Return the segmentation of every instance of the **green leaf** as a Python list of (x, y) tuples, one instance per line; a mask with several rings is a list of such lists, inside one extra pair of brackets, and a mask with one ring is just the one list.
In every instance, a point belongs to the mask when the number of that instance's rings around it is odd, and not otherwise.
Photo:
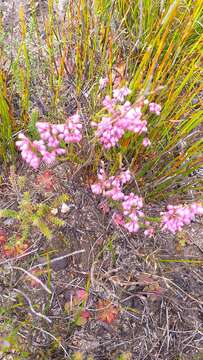
[(37, 226), (42, 233), (47, 239), (51, 239), (52, 235), (52, 232), (51, 231), (44, 221), (43, 221), (38, 218), (36, 218), (33, 223), (33, 225)]
[(0, 218), (8, 218), (6, 217), (10, 218), (14, 218), (17, 219), (18, 217), (18, 212), (14, 211), (16, 210), (6, 209), (1, 209), (0, 212)]
[(39, 139), (39, 135), (37, 130), (36, 127), (36, 122), (38, 121), (39, 117), (39, 113), (38, 109), (33, 109), (31, 115), (30, 120), (28, 124), (28, 130), (30, 135), (32, 139)]

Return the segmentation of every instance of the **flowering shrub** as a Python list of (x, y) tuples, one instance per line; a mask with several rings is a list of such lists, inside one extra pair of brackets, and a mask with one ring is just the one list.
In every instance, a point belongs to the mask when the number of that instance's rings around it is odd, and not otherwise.
[(68, 143), (75, 143), (79, 142), (82, 138), (81, 129), (82, 131), (82, 126), (79, 115), (75, 114), (67, 119), (66, 123), (62, 124), (52, 124), (45, 122), (37, 122), (36, 126), (40, 136), (40, 140), (30, 141), (22, 132), (18, 136), (19, 139), (16, 143), (16, 145), (21, 152), (22, 157), (29, 165), (35, 169), (38, 169), (42, 160), (47, 164), (52, 164), (55, 160), (57, 155), (61, 155), (65, 154), (65, 150), (61, 146), (61, 142)]
[[(113, 89), (113, 98), (106, 96), (103, 101), (103, 105), (108, 113), (102, 119), (100, 123), (93, 122), (92, 126), (96, 128), (96, 135), (105, 148), (109, 149), (117, 144), (126, 131), (130, 131), (139, 135), (143, 133), (147, 133), (147, 121), (142, 119), (142, 107), (149, 104), (149, 111), (159, 115), (162, 107), (154, 102), (149, 103), (147, 99), (133, 106), (128, 100), (123, 104), (125, 97), (130, 94), (130, 90), (126, 87), (117, 89)], [(141, 227), (145, 229), (144, 234), (149, 237), (153, 236), (155, 232), (155, 228), (147, 219), (143, 211), (144, 202), (142, 198), (133, 193), (125, 195), (123, 191), (123, 185), (132, 180), (132, 176), (129, 170), (121, 172), (118, 176), (112, 176), (108, 179), (104, 170), (100, 169), (97, 182), (91, 186), (92, 192), (96, 194), (104, 196), (107, 200), (110, 199), (114, 201), (114, 205), (120, 210), (113, 213), (113, 219), (114, 223), (125, 228), (132, 233), (136, 233)], [(203, 206), (199, 203), (194, 203), (188, 206), (181, 205), (175, 206), (169, 205), (166, 212), (159, 213), (161, 230), (166, 230), (174, 233), (181, 230), (183, 226), (190, 223), (195, 217), (195, 215), (203, 215)], [(149, 138), (145, 136), (141, 142), (144, 147), (150, 146), (151, 143)], [(100, 86), (103, 90), (107, 83), (107, 78), (100, 80)], [(105, 202), (106, 207), (109, 205)]]
[[(114, 223), (125, 228), (131, 233), (136, 233), (140, 228), (144, 228), (144, 234), (149, 237), (154, 236), (155, 232), (155, 227), (150, 222), (144, 212), (144, 202), (143, 198), (131, 192), (126, 194), (123, 187), (132, 180), (133, 176), (129, 170), (123, 171), (116, 175), (108, 177), (103, 167), (98, 172), (98, 181), (91, 185), (91, 189), (94, 194), (104, 196), (104, 201), (100, 207), (103, 212), (109, 212), (111, 208), (114, 208), (113, 219)], [(160, 116), (161, 106), (153, 102), (149, 103), (147, 99), (138, 102), (132, 105), (129, 101), (124, 101), (131, 91), (127, 86), (113, 89), (113, 97), (105, 96), (103, 101), (103, 105), (107, 113), (99, 123), (93, 122), (90, 124), (96, 129), (95, 134), (105, 149), (109, 149), (117, 145), (119, 141), (125, 133), (127, 131), (141, 135), (147, 133), (147, 120), (142, 120), (142, 108), (147, 105), (150, 111)], [(45, 122), (37, 122), (36, 126), (40, 136), (40, 140), (36, 140), (32, 142), (22, 133), (19, 134), (19, 139), (16, 144), (20, 151), (24, 160), (36, 170), (42, 161), (48, 164), (52, 163), (55, 159), (57, 155), (61, 155), (65, 153), (65, 149), (61, 147), (61, 142), (67, 143), (78, 142), (82, 139), (82, 126), (79, 115), (76, 114), (68, 118), (65, 124), (52, 124)], [(167, 211), (159, 213), (159, 229), (163, 231), (168, 231), (174, 233), (181, 230), (183, 226), (191, 223), (195, 216), (203, 214), (203, 206), (196, 202), (190, 205), (168, 205)], [(99, 81), (100, 90), (104, 89), (108, 83), (108, 78), (104, 78)], [(150, 139), (145, 135), (142, 140), (142, 145), (146, 147), (151, 145)]]

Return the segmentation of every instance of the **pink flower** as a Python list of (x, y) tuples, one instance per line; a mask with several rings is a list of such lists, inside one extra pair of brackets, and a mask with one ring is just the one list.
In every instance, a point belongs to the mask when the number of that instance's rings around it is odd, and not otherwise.
[(101, 184), (97, 183), (91, 185), (91, 189), (93, 193), (97, 194), (97, 195), (102, 193), (102, 188)]
[(19, 141), (16, 141), (16, 145), (19, 150), (21, 151), (21, 155), (23, 159), (24, 160), (32, 167), (36, 170), (39, 168), (41, 161), (40, 154), (45, 148), (45, 146), (42, 140), (40, 141), (36, 141), (32, 142), (22, 133), (21, 132), (18, 136)]
[(161, 106), (153, 102), (149, 104), (149, 110), (152, 112), (156, 113), (156, 115), (160, 115), (161, 107)]
[(137, 221), (132, 221), (125, 223), (124, 226), (130, 233), (135, 233), (139, 231), (140, 227)]
[(37, 122), (36, 125), (40, 136), (40, 140), (31, 142), (24, 134), (20, 133), (17, 140), (16, 145), (21, 152), (22, 158), (31, 166), (37, 170), (42, 160), (49, 165), (55, 161), (57, 155), (63, 155), (66, 151), (62, 148), (60, 144), (62, 139), (65, 143), (74, 142), (79, 142), (82, 138), (82, 126), (80, 118), (78, 114), (75, 114), (67, 119), (66, 124), (52, 124), (45, 122)]
[(143, 202), (142, 198), (138, 196), (133, 193), (128, 194), (130, 195), (125, 195), (124, 200), (122, 203), (123, 211), (124, 209), (124, 214), (127, 215), (131, 212), (133, 208), (140, 209), (143, 207)]
[(113, 95), (114, 99), (119, 100), (117, 101), (123, 102), (125, 97), (131, 93), (131, 90), (129, 88), (125, 86), (126, 87), (118, 88), (113, 90)]
[(110, 96), (107, 95), (107, 97), (106, 95), (103, 101), (103, 106), (110, 112), (114, 112), (114, 107), (116, 103), (116, 100), (115, 99), (111, 99)]
[(153, 227), (150, 227), (144, 231), (144, 235), (150, 238), (154, 236), (155, 231)]
[(117, 176), (112, 176), (108, 179), (103, 169), (100, 169), (99, 173), (98, 174), (98, 182), (90, 186), (93, 193), (97, 194), (101, 194), (106, 197), (116, 201), (120, 200), (124, 198), (124, 194), (122, 190), (122, 186), (127, 182), (131, 181), (131, 174), (129, 170), (124, 172), (122, 172)]
[(107, 85), (109, 81), (108, 77), (104, 77), (106, 78), (100, 78), (99, 81), (99, 86), (100, 90), (103, 90)]
[(122, 215), (123, 214), (118, 213), (114, 213), (113, 216), (112, 221), (113, 219), (113, 222), (117, 225), (124, 226), (125, 222), (124, 223), (124, 219)]
[(146, 147), (151, 145), (151, 141), (149, 140), (150, 139), (145, 137), (142, 142), (143, 146)]
[(188, 225), (194, 220), (196, 215), (202, 215), (203, 213), (203, 208), (202, 204), (196, 202), (190, 205), (176, 205), (178, 206), (168, 205), (167, 207), (167, 211), (161, 213), (162, 228), (163, 230), (167, 230), (173, 233), (174, 235), (177, 231), (181, 231), (184, 225)]
[(123, 185), (128, 182), (131, 181), (132, 177), (131, 172), (128, 170), (122, 172), (121, 173), (119, 177), (121, 184)]
[[(134, 106), (128, 101), (123, 104), (119, 104), (119, 102), (123, 102), (124, 98), (131, 92), (126, 86), (122, 88), (116, 89), (113, 90), (113, 100), (110, 96), (106, 96), (103, 101), (103, 104), (107, 111), (107, 115), (102, 117), (101, 121), (99, 123), (93, 122), (91, 124), (96, 130), (95, 134), (99, 139), (104, 148), (109, 149), (117, 145), (120, 139), (122, 138), (126, 131), (130, 131), (139, 135), (147, 132), (147, 121), (142, 119), (142, 106), (149, 103), (147, 99)], [(159, 116), (161, 108), (159, 104), (153, 103), (149, 104), (150, 111), (154, 111)], [(146, 136), (143, 141), (143, 146), (150, 146), (150, 141)]]
[(107, 178), (107, 177), (103, 169), (101, 169), (98, 174), (98, 182), (91, 186), (92, 191), (97, 194), (102, 194), (105, 198), (114, 200), (122, 205), (123, 213), (119, 213), (115, 212), (113, 215), (113, 220), (115, 224), (120, 225), (127, 229), (130, 232), (137, 232), (140, 227), (139, 222), (144, 218), (144, 214), (141, 210), (143, 206), (143, 202), (142, 198), (132, 193), (125, 195), (123, 191), (123, 185), (132, 180), (132, 176), (129, 170), (120, 172), (118, 175)]

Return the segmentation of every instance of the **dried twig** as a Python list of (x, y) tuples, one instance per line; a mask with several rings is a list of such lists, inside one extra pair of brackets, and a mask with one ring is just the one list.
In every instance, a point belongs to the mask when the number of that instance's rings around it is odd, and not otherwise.
[(24, 297), (28, 303), (29, 306), (32, 313), (36, 315), (38, 317), (42, 318), (47, 321), (47, 322), (52, 323), (52, 320), (50, 319), (46, 316), (41, 313), (35, 311), (35, 309), (34, 309), (30, 299), (25, 293), (18, 289), (15, 288), (12, 290), (18, 293)]
[(33, 280), (41, 285), (44, 289), (46, 291), (50, 294), (52, 294), (52, 293), (48, 287), (37, 277), (31, 273), (24, 269), (20, 267), (15, 266), (11, 268), (14, 269), (19, 270), (23, 272), (27, 275)]
[(62, 349), (64, 352), (66, 358), (67, 356), (70, 360), (70, 357), (63, 345), (61, 343), (54, 335), (47, 331), (43, 329), (38, 327), (33, 327), (36, 329), (48, 335), (55, 340)]
[(180, 287), (171, 280), (169, 278), (163, 277), (159, 277), (165, 280), (166, 282), (167, 284), (167, 282), (172, 284), (175, 287), (181, 291), (185, 296), (198, 303), (199, 304), (203, 305), (203, 301), (197, 299), (191, 295), (187, 293)]
[(17, 261), (22, 258), (29, 255), (34, 253), (38, 251), (38, 248), (34, 249), (28, 252), (26, 252), (16, 257), (4, 260), (5, 261), (0, 262), (0, 266), (13, 261)]
[(139, 45), (142, 34), (142, 30), (143, 16), (143, 5), (142, 0), (139, 0), (139, 27), (138, 38), (136, 42), (136, 45), (134, 46), (138, 47)]
[(85, 249), (81, 249), (81, 250), (76, 251), (72, 253), (61, 256), (50, 260), (43, 263), (38, 264), (33, 266), (30, 270), (32, 270), (38, 267), (45, 266), (49, 264), (51, 264), (55, 262), (59, 261), (65, 258), (73, 256), (78, 254), (86, 252), (85, 251)]

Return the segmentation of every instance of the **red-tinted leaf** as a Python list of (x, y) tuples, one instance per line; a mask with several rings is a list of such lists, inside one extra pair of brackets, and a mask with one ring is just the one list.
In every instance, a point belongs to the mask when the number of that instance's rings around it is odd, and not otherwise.
[(14, 257), (19, 255), (26, 251), (29, 246), (27, 243), (23, 243), (25, 244), (18, 244), (14, 246), (11, 247), (10, 245), (4, 245), (2, 249), (2, 252), (4, 256), (9, 258), (10, 257)]
[(11, 257), (15, 256), (16, 254), (15, 255), (15, 250), (14, 246), (12, 249), (10, 246), (3, 246), (2, 251), (3, 255), (8, 258)]
[(74, 309), (79, 307), (79, 306), (82, 302), (87, 300), (88, 294), (84, 289), (79, 289), (72, 292), (70, 292), (70, 301), (68, 301), (66, 302), (64, 308), (65, 306), (65, 311), (69, 312), (69, 313), (74, 310)]
[(52, 171), (48, 170), (46, 170), (41, 174), (37, 176), (35, 184), (44, 189), (48, 192), (52, 191), (54, 188), (54, 184), (55, 180), (54, 179), (54, 175)]
[(87, 292), (83, 289), (78, 289), (80, 290), (76, 290), (75, 295), (76, 298), (81, 301), (86, 300), (88, 295)]
[(83, 310), (80, 314), (80, 316), (76, 319), (75, 324), (76, 322), (76, 325), (80, 326), (84, 326), (88, 321), (90, 317), (90, 312), (87, 310)]
[(3, 245), (7, 242), (8, 238), (5, 230), (4, 229), (0, 229), (0, 245)]
[(119, 311), (118, 307), (115, 306), (110, 303), (106, 300), (100, 300), (97, 305), (98, 315), (97, 313), (97, 318), (102, 321), (107, 323), (110, 324), (118, 317)]

